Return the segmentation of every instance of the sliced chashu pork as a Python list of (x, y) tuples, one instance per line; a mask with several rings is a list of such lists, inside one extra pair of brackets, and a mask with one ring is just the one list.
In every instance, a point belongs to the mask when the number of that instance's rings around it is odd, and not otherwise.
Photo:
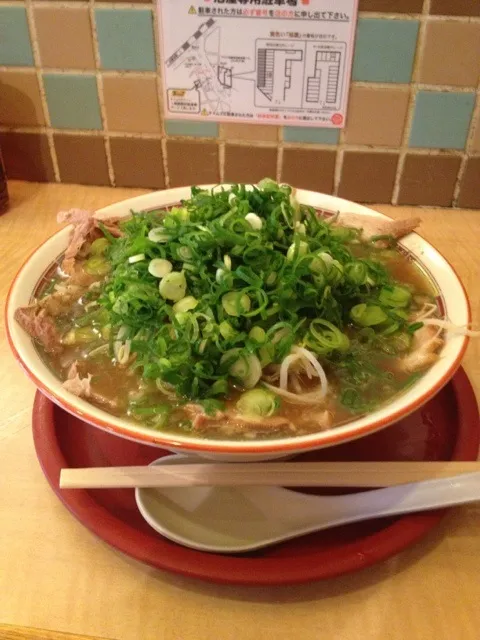
[(76, 396), (86, 398), (90, 398), (91, 394), (91, 380), (92, 376), (89, 374), (85, 377), (81, 377), (78, 371), (77, 362), (74, 362), (71, 366), (68, 372), (67, 379), (62, 384), (63, 388)]
[(400, 370), (406, 373), (413, 373), (427, 368), (437, 361), (439, 357), (438, 350), (444, 345), (444, 340), (439, 336), (437, 327), (428, 325), (417, 330), (414, 334), (411, 350), (409, 354), (401, 358), (398, 365)]
[[(98, 228), (99, 221), (94, 220), (92, 212), (79, 209), (73, 209), (58, 213), (58, 222), (66, 222), (72, 224), (73, 228), (68, 247), (65, 252), (62, 264), (62, 271), (70, 276), (65, 281), (58, 283), (57, 290), (32, 304), (16, 310), (15, 317), (24, 330), (44, 347), (46, 351), (54, 353), (62, 350), (61, 340), (55, 325), (54, 318), (68, 312), (71, 306), (96, 279), (84, 271), (76, 259), (86, 244), (103, 235)], [(112, 235), (119, 236), (121, 232), (118, 226), (119, 218), (111, 218), (101, 222)]]
[(332, 413), (324, 409), (317, 410), (313, 409), (305, 413), (299, 421), (295, 424), (285, 416), (279, 416), (259, 417), (242, 415), (234, 411), (218, 411), (214, 416), (207, 415), (204, 411), (202, 406), (197, 404), (188, 404), (183, 408), (191, 418), (194, 429), (200, 432), (215, 430), (226, 435), (241, 434), (261, 434), (265, 435), (268, 431), (287, 430), (295, 434), (299, 428), (325, 430), (331, 428), (333, 421)]
[(76, 258), (80, 255), (85, 244), (93, 242), (94, 240), (103, 236), (103, 232), (100, 228), (100, 223), (113, 237), (120, 237), (122, 234), (118, 224), (121, 218), (110, 218), (103, 220), (95, 218), (93, 212), (86, 210), (74, 208), (66, 211), (61, 211), (57, 216), (57, 222), (62, 223), (73, 224), (73, 229), (68, 246), (65, 252), (61, 270), (68, 274), (74, 274)]
[(40, 343), (47, 352), (56, 353), (62, 351), (61, 339), (53, 319), (47, 312), (46, 309), (41, 308), (38, 303), (17, 309), (14, 314), (16, 320), (20, 325), (29, 335)]
[(106, 396), (91, 388), (92, 375), (88, 374), (83, 377), (79, 374), (77, 360), (70, 367), (67, 375), (67, 379), (62, 383), (63, 388), (69, 392), (79, 397), (91, 400), (110, 410), (114, 411), (119, 409), (119, 404), (118, 400)]
[(192, 425), (194, 429), (201, 432), (208, 431), (213, 429), (226, 434), (241, 433), (246, 431), (261, 432), (283, 428), (295, 431), (295, 426), (286, 418), (278, 416), (265, 417), (265, 418), (241, 415), (231, 411), (217, 411), (213, 416), (206, 414), (202, 406), (198, 404), (191, 403), (184, 406), (183, 408), (192, 421)]

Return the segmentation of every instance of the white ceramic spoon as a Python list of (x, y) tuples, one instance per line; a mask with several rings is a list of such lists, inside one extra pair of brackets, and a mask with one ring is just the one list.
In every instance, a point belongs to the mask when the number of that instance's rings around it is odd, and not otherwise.
[[(309, 533), (353, 522), (467, 503), (480, 500), (480, 472), (443, 479), (438, 479), (345, 495), (321, 496), (300, 493), (277, 487), (198, 487), (159, 489), (146, 488), (136, 489), (135, 493), (137, 505), (142, 515), (152, 528), (165, 537), (185, 546), (200, 550), (221, 553), (238, 553), (254, 550)], [(198, 458), (181, 455), (168, 455), (151, 464), (175, 464), (209, 462)]]

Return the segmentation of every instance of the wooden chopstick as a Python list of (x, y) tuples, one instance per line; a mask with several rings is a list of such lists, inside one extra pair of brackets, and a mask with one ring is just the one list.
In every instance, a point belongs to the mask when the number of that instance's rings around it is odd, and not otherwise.
[(109, 467), (61, 469), (60, 487), (65, 489), (110, 488), (213, 486), (242, 486), (251, 485), (258, 486), (383, 487), (438, 478), (443, 478), (480, 471), (480, 462), (265, 462), (253, 463), (203, 463), (151, 466)]

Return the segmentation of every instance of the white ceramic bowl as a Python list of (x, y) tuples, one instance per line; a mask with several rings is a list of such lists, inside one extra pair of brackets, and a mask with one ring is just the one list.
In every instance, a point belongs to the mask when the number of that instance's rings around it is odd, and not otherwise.
[[(64, 390), (60, 382), (42, 361), (32, 340), (14, 320), (15, 309), (29, 303), (41, 277), (66, 248), (71, 230), (67, 226), (41, 245), (27, 260), (12, 283), (6, 306), (6, 322), (8, 339), (15, 356), (27, 374), (44, 394), (66, 410), (95, 426), (127, 438), (174, 452), (195, 453), (204, 457), (226, 460), (263, 460), (290, 456), (295, 454), (338, 444), (370, 434), (387, 426), (404, 417), (422, 405), (440, 390), (451, 378), (459, 366), (469, 339), (457, 334), (448, 334), (440, 358), (414, 386), (391, 402), (375, 411), (332, 430), (296, 437), (286, 437), (263, 441), (238, 441), (200, 438), (190, 435), (166, 434), (140, 426), (128, 420), (113, 416)], [(413, 233), (400, 242), (402, 247), (409, 252), (429, 276), (436, 288), (447, 318), (456, 325), (465, 326), (471, 322), (469, 305), (465, 290), (451, 265), (428, 243), (417, 234)], [(127, 216), (131, 211), (150, 210), (172, 205), (190, 196), (189, 187), (151, 193), (114, 204), (97, 211), (98, 217)], [(381, 217), (385, 216), (363, 206), (335, 197), (299, 189), (297, 196), (300, 202), (326, 211), (350, 212)]]

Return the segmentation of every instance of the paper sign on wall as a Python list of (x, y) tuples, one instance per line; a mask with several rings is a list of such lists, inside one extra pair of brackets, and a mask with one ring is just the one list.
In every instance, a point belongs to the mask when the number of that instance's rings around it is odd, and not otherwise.
[(166, 117), (172, 119), (184, 118), (214, 121), (283, 124), (303, 126), (343, 127), (351, 69), (358, 0), (158, 0), (160, 8), (160, 39), (163, 49), (163, 64)]

